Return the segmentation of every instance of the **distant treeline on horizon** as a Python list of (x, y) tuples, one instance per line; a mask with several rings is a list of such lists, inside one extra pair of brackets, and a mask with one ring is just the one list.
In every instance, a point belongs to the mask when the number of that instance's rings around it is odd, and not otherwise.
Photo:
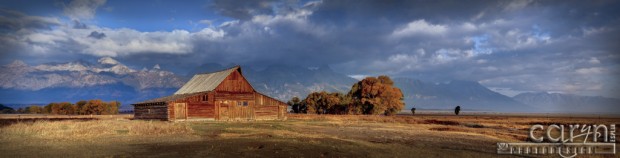
[(70, 115), (99, 115), (118, 114), (121, 103), (117, 101), (104, 102), (104, 101), (97, 99), (85, 101), (84, 100), (76, 102), (75, 104), (68, 102), (50, 103), (44, 106), (35, 105), (31, 105), (24, 108), (21, 107), (16, 110), (10, 107), (5, 106), (0, 104), (2, 109), (0, 109), (1, 113), (5, 113), (34, 114), (47, 114)]

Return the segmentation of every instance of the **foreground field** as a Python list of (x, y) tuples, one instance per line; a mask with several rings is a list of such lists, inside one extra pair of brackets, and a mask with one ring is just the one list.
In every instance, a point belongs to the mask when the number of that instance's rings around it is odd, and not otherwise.
[[(441, 115), (397, 116), (391, 117), (377, 116), (289, 115), (286, 121), (213, 122), (173, 122), (129, 120), (130, 116), (126, 115), (73, 118), (40, 116), (18, 116), (19, 121), (15, 119), (15, 115), (0, 116), (0, 157), (107, 157), (111, 156), (130, 157), (195, 157), (199, 156), (220, 157), (488, 157), (509, 156), (496, 154), (496, 142), (522, 142), (526, 140), (527, 130), (531, 124), (541, 123), (546, 124), (556, 123), (565, 124), (607, 124), (620, 122), (618, 118), (553, 117), (543, 116), (511, 116), (483, 115), (457, 116)], [(24, 118), (37, 118), (38, 120)]]

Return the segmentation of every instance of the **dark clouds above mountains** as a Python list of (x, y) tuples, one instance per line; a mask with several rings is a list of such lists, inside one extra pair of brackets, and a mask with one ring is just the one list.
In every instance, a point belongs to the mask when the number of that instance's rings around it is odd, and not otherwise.
[[(329, 65), (339, 72), (356, 76), (387, 74), (397, 77), (412, 77), (438, 82), (456, 79), (478, 81), (489, 87), (514, 91), (545, 91), (616, 97), (620, 96), (619, 69), (620, 14), (620, 4), (616, 1), (403, 1), (227, 1), (214, 0), (204, 4), (187, 4), (200, 6), (228, 21), (205, 18), (197, 30), (174, 29), (151, 32), (134, 29), (130, 26), (123, 28), (111, 28), (97, 22), (97, 10), (107, 5), (104, 1), (83, 1), (73, 4), (61, 5), (66, 17), (35, 15), (29, 15), (5, 8), (0, 11), (2, 63), (20, 59), (30, 63), (60, 61), (75, 58), (111, 56), (139, 67), (160, 64), (165, 68), (181, 71), (209, 62), (225, 64), (232, 63), (260, 67), (273, 64), (310, 66)], [(74, 28), (75, 24), (85, 24), (80, 29)]]

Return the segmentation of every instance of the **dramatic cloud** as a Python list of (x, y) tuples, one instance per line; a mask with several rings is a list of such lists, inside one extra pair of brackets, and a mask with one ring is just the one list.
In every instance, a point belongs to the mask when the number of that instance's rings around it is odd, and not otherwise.
[[(478, 81), (487, 86), (506, 92), (543, 91), (620, 97), (620, 85), (617, 79), (620, 75), (620, 58), (616, 52), (620, 49), (620, 19), (619, 2), (613, 1), (462, 1), (317, 1), (304, 2), (263, 0), (259, 1), (231, 1), (215, 0), (208, 4), (195, 5), (218, 15), (195, 18), (202, 25), (195, 25), (193, 30), (173, 28), (167, 30), (145, 31), (130, 27), (109, 27), (104, 23), (96, 23), (96, 9), (106, 1), (74, 1), (65, 6), (64, 13), (72, 20), (60, 21), (60, 17), (49, 17), (29, 15), (14, 11), (0, 10), (0, 22), (4, 33), (0, 39), (3, 54), (19, 53), (22, 58), (44, 55), (57, 57), (82, 55), (91, 57), (112, 56), (122, 59), (130, 59), (140, 65), (162, 64), (163, 68), (189, 69), (205, 63), (240, 64), (261, 67), (272, 65), (298, 65), (308, 67), (329, 65), (337, 71), (358, 78), (365, 76), (385, 74), (395, 77), (412, 77), (434, 82), (442, 82), (455, 79)], [(145, 6), (133, 6), (139, 10)], [(162, 17), (163, 22), (171, 17)]]
[(0, 9), (0, 30), (4, 33), (13, 33), (22, 29), (49, 29), (53, 26), (62, 24), (58, 18), (50, 17), (31, 16), (15, 11)]
[(105, 4), (106, 0), (76, 0), (72, 1), (64, 7), (64, 14), (70, 17), (71, 19), (76, 20), (83, 19), (88, 20), (94, 18), (97, 8), (102, 5)]
[(443, 34), (447, 31), (447, 27), (442, 25), (435, 25), (427, 23), (424, 19), (420, 20), (417, 20), (409, 23), (405, 26), (394, 31), (392, 34), (393, 37), (398, 38), (409, 36), (418, 35), (439, 35)]
[(212, 6), (216, 11), (223, 15), (238, 19), (245, 20), (249, 20), (255, 15), (271, 14), (274, 12), (272, 7), (274, 0), (265, 0), (245, 1), (241, 2), (241, 1), (217, 0), (215, 0)]

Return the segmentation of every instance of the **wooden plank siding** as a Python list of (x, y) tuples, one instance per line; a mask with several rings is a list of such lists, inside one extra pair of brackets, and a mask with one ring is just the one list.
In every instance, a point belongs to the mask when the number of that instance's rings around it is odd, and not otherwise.
[(187, 120), (186, 119), (188, 118), (187, 111), (187, 103), (175, 103), (174, 106), (175, 115), (174, 118), (178, 120), (179, 119)]
[(254, 92), (215, 92), (216, 108), (219, 104), (219, 111), (217, 111), (220, 117), (216, 119), (223, 120), (249, 120), (254, 119)]
[(234, 71), (221, 82), (215, 89), (216, 92), (253, 92), (255, 91), (247, 80), (243, 77), (239, 71)]
[(258, 119), (285, 119), (285, 116), (287, 105), (284, 103), (275, 99), (260, 93), (255, 93), (255, 99), (254, 99), (256, 103), (255, 110), (256, 115), (255, 118)]
[[(143, 106), (136, 106), (136, 113), (141, 113), (135, 118), (140, 118), (165, 119), (173, 121), (179, 119), (175, 117), (177, 109), (174, 105), (178, 103), (186, 103), (187, 109), (187, 119), (195, 119), (208, 118), (218, 120), (264, 120), (285, 119), (287, 104), (257, 92), (206, 92), (204, 93), (200, 93), (187, 97), (167, 102), (166, 105), (160, 105), (158, 106), (148, 105), (154, 107), (159, 108), (160, 111), (155, 114), (151, 114), (148, 116), (142, 116), (149, 113), (144, 113)], [(204, 96), (207, 96), (207, 101), (202, 100)]]
[(215, 105), (213, 104), (189, 104), (188, 109), (188, 117), (191, 118), (215, 118)]
[[(263, 120), (286, 119), (286, 111), (287, 105), (283, 102), (257, 92), (243, 76), (239, 67), (226, 70), (226, 73), (231, 72), (226, 77), (222, 76), (222, 71), (209, 74), (200, 74), (203, 78), (197, 77), (201, 80), (192, 80), (191, 84), (187, 83), (183, 86), (188, 92), (179, 90), (180, 93), (171, 96), (155, 99), (134, 105), (136, 119), (143, 119), (151, 118), (156, 119), (162, 119), (172, 121), (191, 119), (235, 120)], [(210, 82), (212, 78), (218, 80), (215, 82)], [(199, 92), (202, 85), (204, 92)], [(211, 87), (209, 90), (203, 87)], [(213, 84), (219, 82), (216, 86)]]
[(254, 118), (254, 111), (253, 107), (249, 106), (250, 105), (246, 106), (240, 105), (237, 103), (242, 103), (242, 101), (232, 101), (232, 105), (229, 105), (228, 108), (228, 119), (231, 120), (253, 120)]
[(134, 118), (137, 119), (152, 119), (167, 120), (168, 118), (167, 106), (166, 104), (163, 104), (159, 105), (135, 105), (134, 108)]
[[(169, 113), (168, 118), (171, 120), (176, 120), (175, 115), (176, 117), (174, 103), (187, 103), (187, 119), (202, 118), (215, 118), (215, 114), (214, 93), (212, 92), (204, 92), (202, 93), (198, 93), (194, 95), (179, 99), (168, 102), (168, 111)], [(207, 101), (203, 101), (203, 97), (207, 96)]]

